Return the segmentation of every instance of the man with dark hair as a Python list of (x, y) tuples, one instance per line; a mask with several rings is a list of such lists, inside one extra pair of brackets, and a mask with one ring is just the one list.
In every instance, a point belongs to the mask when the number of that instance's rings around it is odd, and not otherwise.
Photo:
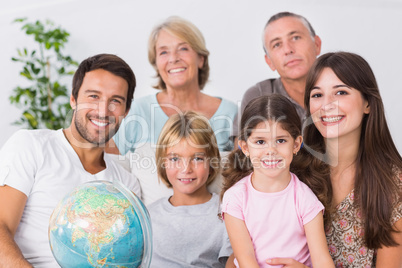
[(271, 70), (279, 72), (280, 77), (275, 79), (268, 79), (260, 82), (248, 89), (244, 94), (241, 105), (241, 109), (234, 121), (232, 136), (233, 139), (239, 135), (238, 130), (239, 122), (242, 112), (251, 100), (260, 96), (277, 93), (286, 96), (294, 105), (302, 121), (305, 115), (304, 106), (304, 96), (307, 73), (317, 57), (320, 53), (321, 47), (321, 39), (316, 34), (310, 23), (302, 16), (288, 12), (281, 12), (272, 16), (268, 21), (264, 28), (263, 35), (263, 48), (265, 52), (265, 60)]
[(136, 178), (119, 165), (110, 159), (103, 151), (104, 146), (118, 129), (121, 121), (128, 113), (136, 84), (134, 74), (129, 66), (120, 58), (114, 55), (106, 54), (100, 54), (84, 60), (80, 65), (73, 78), (73, 89), (70, 101), (73, 112), (72, 121), (68, 128), (55, 131), (46, 129), (38, 130), (20, 130), (9, 139), (0, 151), (0, 267), (59, 267), (52, 255), (48, 240), (48, 225), (51, 214), (59, 201), (75, 187), (85, 182), (96, 180), (119, 180), (136, 194), (140, 194), (139, 184)]

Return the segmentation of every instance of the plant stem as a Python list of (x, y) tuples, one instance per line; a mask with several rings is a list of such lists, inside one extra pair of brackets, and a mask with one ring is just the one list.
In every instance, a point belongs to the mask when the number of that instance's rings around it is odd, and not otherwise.
[(48, 108), (49, 112), (51, 112), (52, 100), (51, 95), (50, 78), (50, 65), (49, 58), (47, 58), (46, 61), (46, 76), (48, 79), (47, 86)]

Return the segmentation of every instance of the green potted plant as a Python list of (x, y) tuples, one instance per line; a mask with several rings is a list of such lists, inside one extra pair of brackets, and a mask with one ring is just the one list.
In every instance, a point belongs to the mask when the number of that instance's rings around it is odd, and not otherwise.
[(33, 36), (37, 47), (29, 49), (27, 48), (17, 49), (18, 57), (12, 57), (12, 61), (22, 63), (22, 69), (19, 75), (28, 80), (29, 86), (17, 86), (10, 97), (10, 102), (23, 110), (19, 120), (13, 123), (32, 129), (42, 128), (57, 129), (62, 128), (70, 111), (69, 98), (67, 87), (62, 81), (73, 75), (78, 64), (69, 56), (64, 54), (62, 50), (68, 41), (69, 33), (49, 20), (42, 22), (38, 20), (35, 22), (28, 22), (24, 18), (13, 21), (23, 24), (21, 30), (25, 32), (28, 36)]

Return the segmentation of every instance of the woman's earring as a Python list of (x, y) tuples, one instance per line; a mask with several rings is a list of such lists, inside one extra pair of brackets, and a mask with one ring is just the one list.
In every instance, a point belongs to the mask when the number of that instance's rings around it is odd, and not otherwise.
[(297, 150), (295, 153), (294, 151), (294, 155), (297, 156), (298, 152)]

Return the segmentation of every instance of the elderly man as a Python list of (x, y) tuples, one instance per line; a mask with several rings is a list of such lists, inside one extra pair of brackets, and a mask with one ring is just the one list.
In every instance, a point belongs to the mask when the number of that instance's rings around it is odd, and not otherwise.
[(265, 26), (263, 33), (263, 46), (265, 53), (265, 60), (271, 70), (279, 72), (280, 77), (275, 79), (268, 79), (260, 82), (248, 89), (244, 94), (241, 105), (241, 109), (234, 121), (232, 136), (233, 139), (239, 135), (239, 122), (242, 113), (246, 106), (251, 100), (260, 96), (277, 93), (286, 96), (294, 105), (301, 119), (305, 117), (304, 104), (304, 96), (307, 73), (317, 57), (320, 53), (321, 47), (321, 39), (316, 35), (314, 30), (308, 21), (302, 16), (288, 12), (281, 12), (271, 17)]

